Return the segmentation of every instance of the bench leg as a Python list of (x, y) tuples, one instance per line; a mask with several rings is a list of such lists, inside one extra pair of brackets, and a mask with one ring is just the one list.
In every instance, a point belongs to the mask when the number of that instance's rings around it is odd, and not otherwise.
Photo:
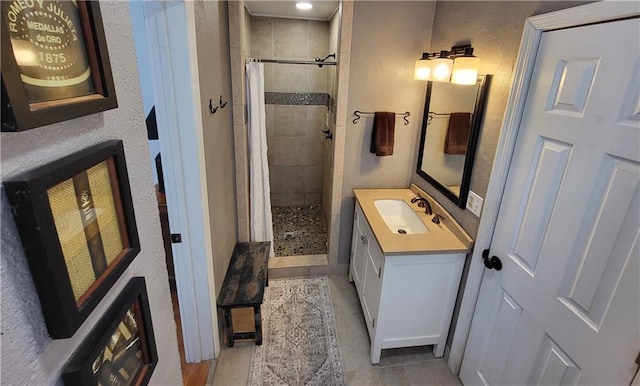
[(262, 333), (261, 312), (261, 307), (258, 303), (258, 305), (254, 305), (254, 310), (255, 332), (255, 344), (258, 345), (262, 345)]
[(234, 347), (234, 337), (232, 321), (231, 310), (227, 308), (223, 309), (223, 315), (225, 324), (225, 328), (227, 339), (227, 343), (225, 344), (229, 347)]

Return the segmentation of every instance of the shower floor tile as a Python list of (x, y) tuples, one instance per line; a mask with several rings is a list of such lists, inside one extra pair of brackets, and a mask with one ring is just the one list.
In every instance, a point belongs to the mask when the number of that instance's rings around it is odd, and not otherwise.
[(320, 205), (311, 205), (309, 206), (276, 206), (272, 207), (272, 214), (274, 238), (274, 250), (276, 256), (292, 256), (326, 254), (327, 252), (326, 245), (327, 235)]

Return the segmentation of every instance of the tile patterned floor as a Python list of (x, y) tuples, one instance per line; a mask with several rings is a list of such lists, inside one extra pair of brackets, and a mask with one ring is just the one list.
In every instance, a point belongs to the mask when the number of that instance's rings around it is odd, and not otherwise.
[(321, 207), (320, 205), (312, 205), (308, 206), (292, 206), (280, 207), (276, 206), (272, 207), (272, 214), (274, 238), (274, 250), (276, 256), (290, 256), (309, 255), (326, 254), (326, 247), (327, 235)]
[[(369, 360), (370, 345), (355, 286), (348, 281), (347, 274), (329, 274), (330, 289), (340, 344), (347, 376), (347, 384), (351, 386), (370, 385), (416, 386), (445, 385), (461, 385), (460, 380), (448, 370), (446, 360), (442, 358), (434, 358), (431, 346), (399, 349), (383, 350), (380, 364), (372, 365)], [(217, 363), (214, 378), (214, 385), (226, 386), (231, 385), (246, 385), (248, 377), (249, 364), (254, 343), (250, 341), (237, 341), (234, 348), (223, 347)]]

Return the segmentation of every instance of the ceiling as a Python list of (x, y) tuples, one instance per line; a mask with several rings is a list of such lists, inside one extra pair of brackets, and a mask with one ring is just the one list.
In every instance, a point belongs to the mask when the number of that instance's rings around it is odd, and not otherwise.
[(296, 1), (289, 0), (281, 1), (253, 0), (244, 2), (247, 9), (252, 16), (262, 16), (301, 19), (328, 21), (333, 15), (338, 6), (339, 1), (335, 0), (300, 0), (313, 4), (312, 10), (300, 10), (296, 8)]

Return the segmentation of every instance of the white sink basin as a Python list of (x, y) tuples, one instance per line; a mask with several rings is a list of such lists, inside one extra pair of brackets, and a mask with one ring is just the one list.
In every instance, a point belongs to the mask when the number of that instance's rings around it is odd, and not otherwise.
[(374, 200), (374, 204), (378, 212), (391, 232), (395, 234), (416, 234), (427, 233), (428, 229), (417, 214), (404, 200), (398, 199), (380, 199)]

